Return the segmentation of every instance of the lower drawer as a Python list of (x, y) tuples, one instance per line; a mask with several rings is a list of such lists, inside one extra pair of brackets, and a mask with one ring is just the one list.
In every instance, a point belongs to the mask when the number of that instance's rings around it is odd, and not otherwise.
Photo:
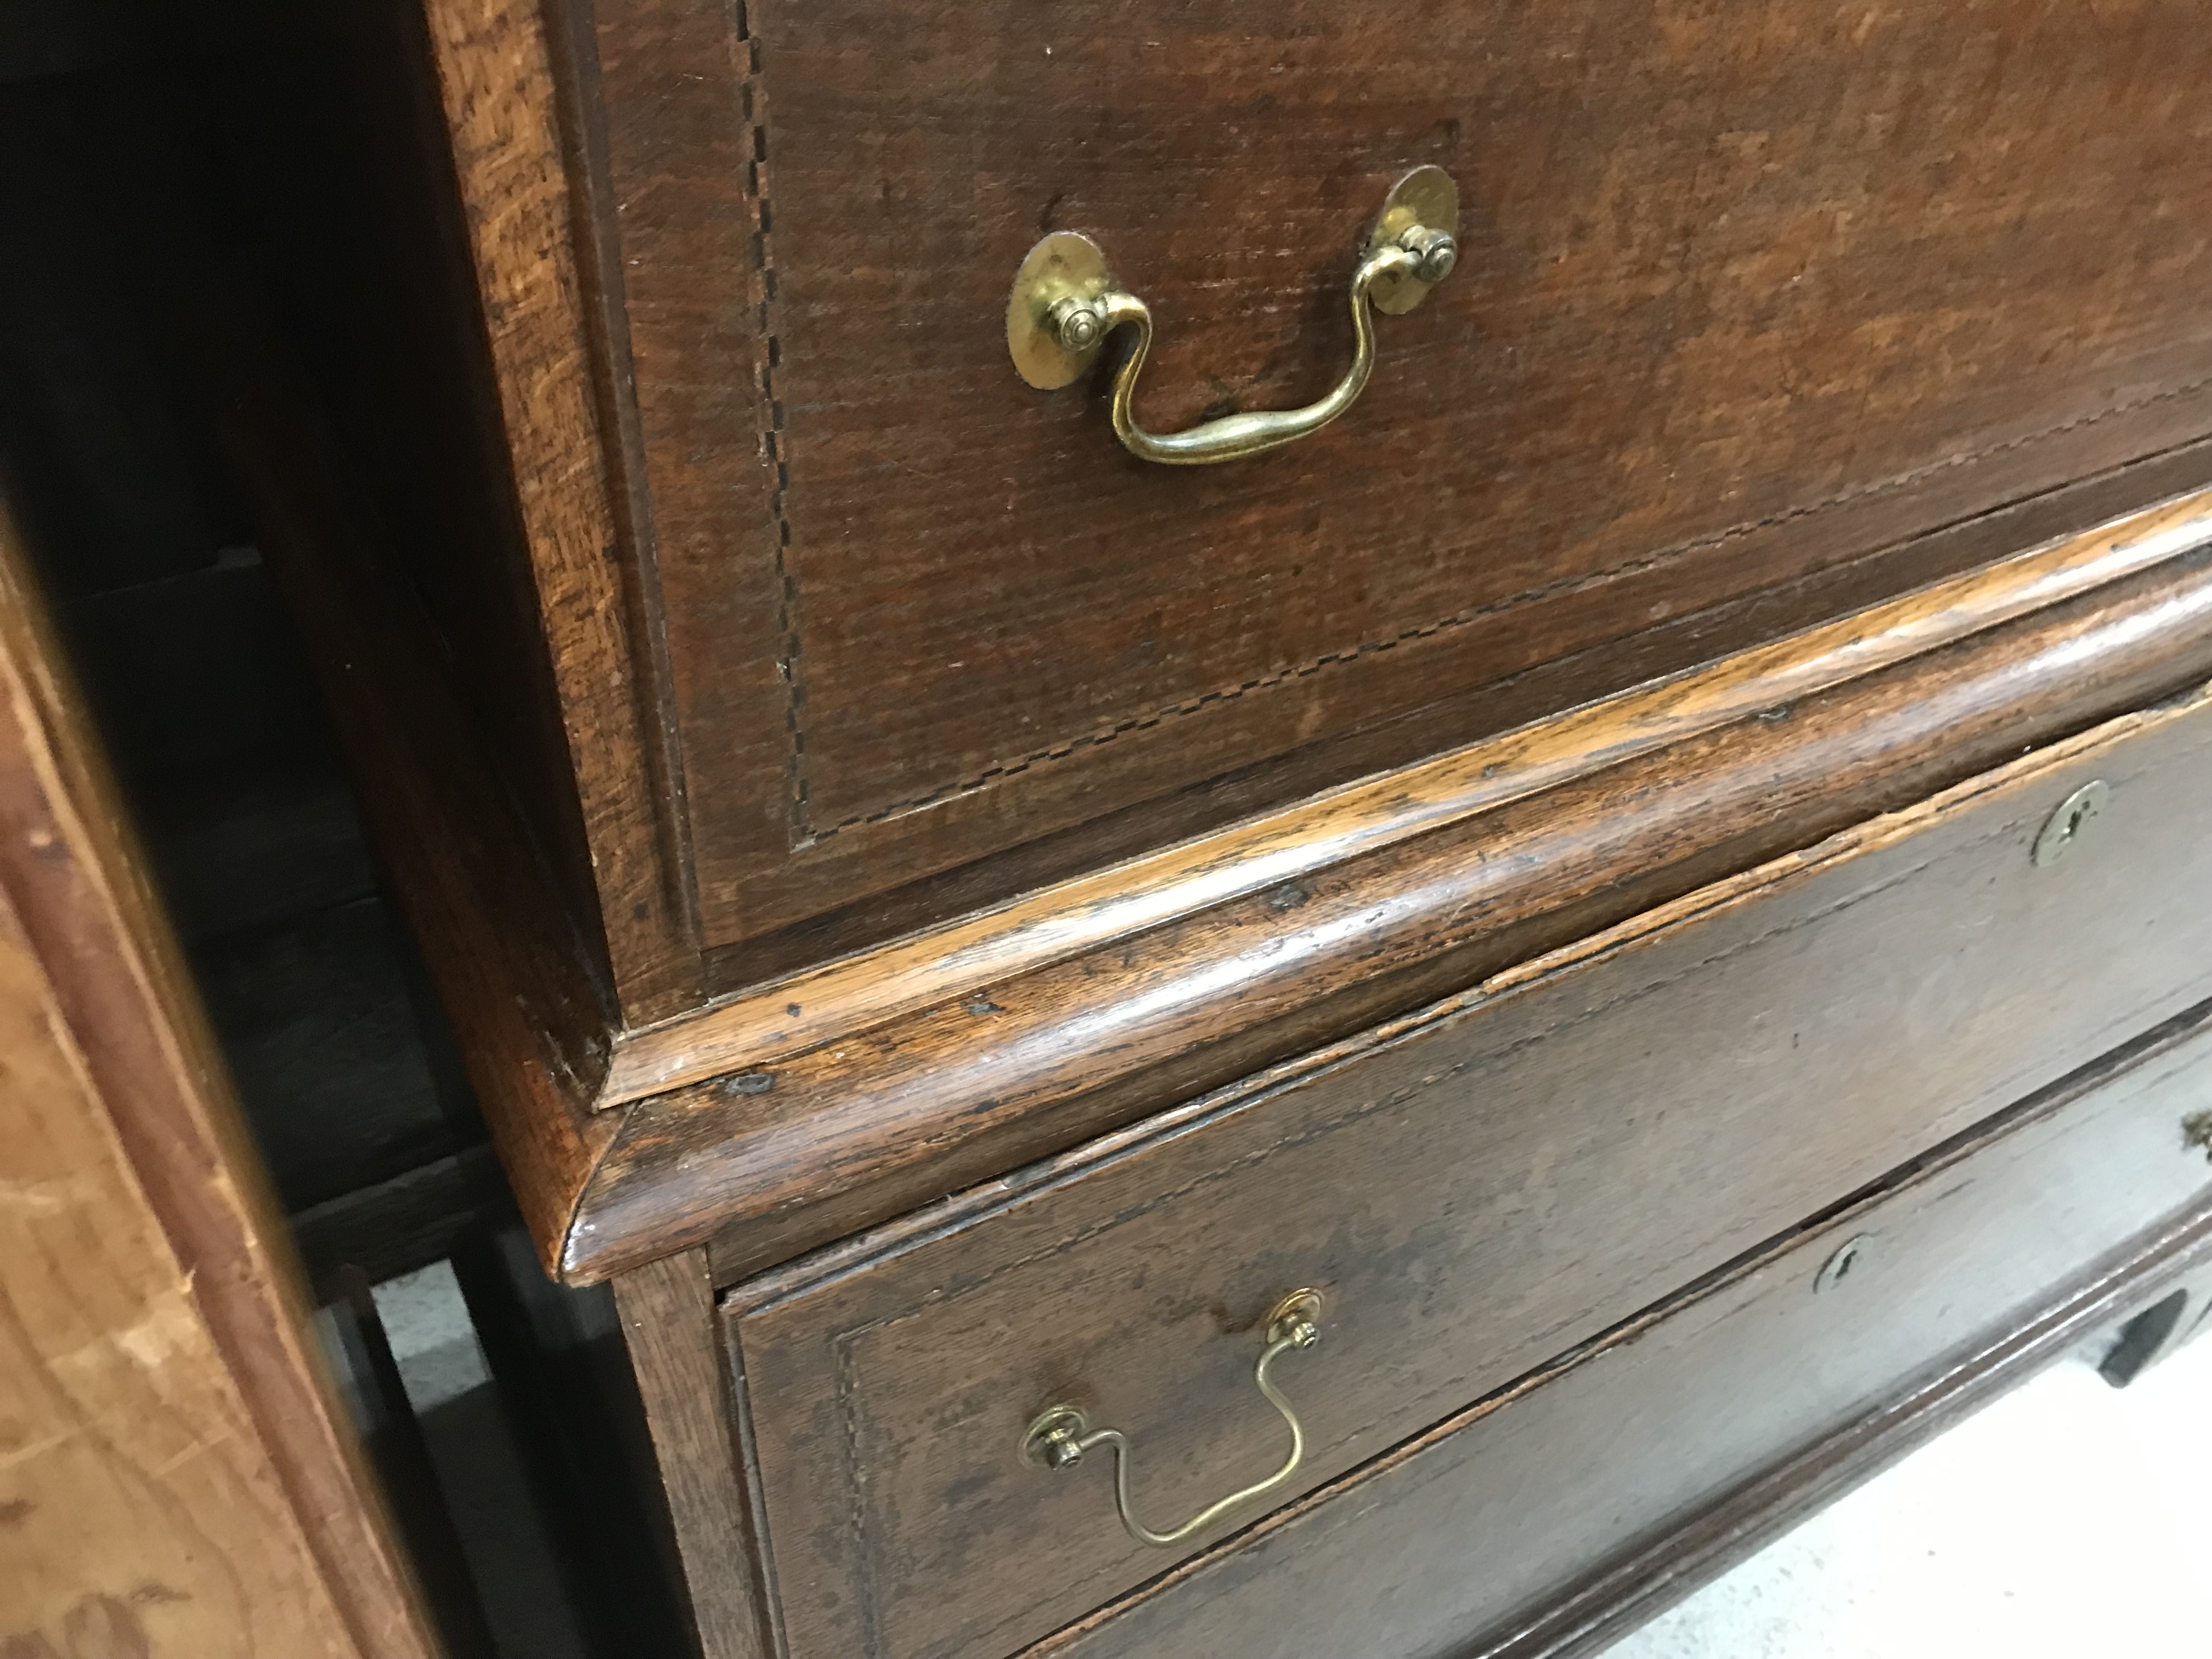
[[(1132, 1437), (1133, 1510), (1162, 1532), (1277, 1466), (1286, 1431), (1253, 1388), (1270, 1304), (1300, 1285), (1325, 1293), (1322, 1343), (1276, 1367), (1300, 1404), (1308, 1455), (1269, 1504), (1345, 1473), (2212, 994), (2212, 700), (2125, 719), (1674, 904), (1444, 1003), (735, 1289), (724, 1305), (734, 1374), (742, 1380), (764, 1567), (788, 1659), (1000, 1659), (1159, 1573), (1174, 1556), (1132, 1540), (1115, 1517), (1109, 1452), (1055, 1474), (1024, 1460), (1024, 1427), (1063, 1401)], [(2068, 851), (2044, 834), (2089, 787), (2102, 809)], [(1178, 1541), (1185, 1553), (1220, 1535), (1218, 1526)], [(1006, 1594), (1008, 1562), (1021, 1561), (1021, 1595)]]
[[(1850, 1471), (1877, 1466), (1869, 1443), (1983, 1388), (1984, 1373), (2023, 1374), (2057, 1345), (2033, 1340), (2037, 1320), (2061, 1341), (2074, 1334), (2081, 1314), (2109, 1321), (2109, 1281), (2140, 1255), (2199, 1261), (2212, 1249), (2212, 1165), (2183, 1127), (2212, 1103), (2212, 1015), (2200, 1012), (1949, 1148), (1872, 1196), (1419, 1438), (1022, 1656), (1024, 1659), (1331, 1659), (1547, 1652), (1626, 1603), (1660, 1573), (1695, 1573), (1697, 1548)], [(1067, 1568), (1051, 1538), (1037, 1539), (1021, 1565), (1031, 1577)]]

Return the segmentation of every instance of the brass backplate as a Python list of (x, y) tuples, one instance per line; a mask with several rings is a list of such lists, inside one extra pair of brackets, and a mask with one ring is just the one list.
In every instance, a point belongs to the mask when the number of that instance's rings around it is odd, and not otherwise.
[(1263, 1328), (1265, 1340), (1270, 1343), (1280, 1340), (1292, 1323), (1300, 1321), (1318, 1326), (1325, 1300), (1321, 1291), (1308, 1287), (1292, 1291), (1281, 1297), (1269, 1310)]
[(1063, 348), (1047, 321), (1052, 307), (1065, 297), (1096, 298), (1111, 285), (1104, 255), (1096, 243), (1079, 233), (1062, 231), (1048, 234), (1033, 246), (1019, 267), (1009, 296), (1006, 315), (1007, 345), (1017, 370), (1026, 383), (1039, 389), (1058, 389), (1079, 379), (1100, 354), (1103, 342), (1074, 353)]
[(1063, 1403), (1050, 1407), (1033, 1419), (1024, 1435), (1023, 1453), (1027, 1460), (1042, 1465), (1049, 1463), (1048, 1448), (1054, 1435), (1075, 1439), (1089, 1433), (1094, 1425), (1088, 1413), (1078, 1407)]
[[(1425, 164), (1407, 173), (1392, 187), (1366, 246), (1369, 252), (1416, 225), (1459, 236), (1459, 208), (1456, 185), (1441, 167)], [(1402, 314), (1418, 307), (1434, 286), (1408, 275), (1392, 273), (1377, 279), (1370, 289), (1370, 301), (1385, 314)]]
[(2111, 788), (2104, 780), (2096, 778), (2072, 792), (2045, 820), (2031, 848), (2033, 864), (2040, 868), (2053, 865), (2070, 853), (2093, 821), (2110, 805)]

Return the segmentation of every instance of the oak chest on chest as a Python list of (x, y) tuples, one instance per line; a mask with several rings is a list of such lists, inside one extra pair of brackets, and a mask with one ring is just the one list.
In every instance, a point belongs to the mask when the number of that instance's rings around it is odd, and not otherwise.
[[(342, 440), (374, 459), (351, 518), (295, 485), (287, 580), (331, 667), (362, 778), (548, 1269), (618, 1287), (709, 1659), (990, 1659), (1028, 1654), (1568, 1652), (1648, 1609), (1765, 1526), (2194, 1268), (2210, 1169), (2188, 1143), (2212, 945), (2212, 203), (2204, 31), (2185, 5), (1283, 6), (431, 2), (390, 14), (401, 50), (355, 70), (426, 120), (324, 301), (380, 319), (315, 362)], [(1596, 1427), (1644, 1413), (1664, 1455)]]

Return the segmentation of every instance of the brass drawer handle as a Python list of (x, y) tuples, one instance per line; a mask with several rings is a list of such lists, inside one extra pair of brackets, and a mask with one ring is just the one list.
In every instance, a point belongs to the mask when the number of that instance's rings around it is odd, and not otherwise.
[(1024, 1436), (1023, 1452), (1030, 1460), (1054, 1469), (1073, 1468), (1095, 1446), (1110, 1443), (1115, 1456), (1115, 1501), (1121, 1522), (1132, 1537), (1146, 1545), (1170, 1548), (1194, 1535), (1231, 1511), (1283, 1487), (1302, 1465), (1305, 1445), (1303, 1428), (1291, 1404), (1277, 1389), (1269, 1373), (1275, 1360), (1288, 1349), (1310, 1347), (1317, 1340), (1322, 1298), (1317, 1291), (1304, 1288), (1281, 1298), (1270, 1311), (1265, 1328), (1265, 1346), (1254, 1370), (1254, 1382), (1288, 1425), (1292, 1441), (1287, 1458), (1272, 1475), (1211, 1504), (1183, 1523), (1166, 1532), (1153, 1532), (1134, 1516), (1128, 1491), (1130, 1449), (1127, 1437), (1117, 1429), (1096, 1427), (1086, 1412), (1066, 1403), (1052, 1406), (1035, 1419)]
[(1395, 315), (1413, 309), (1456, 263), (1458, 210), (1455, 185), (1440, 168), (1425, 165), (1405, 176), (1390, 191), (1351, 282), (1349, 299), (1355, 338), (1354, 362), (1341, 380), (1321, 399), (1297, 410), (1228, 415), (1170, 435), (1146, 432), (1131, 412), (1134, 388), (1152, 343), (1154, 325), (1145, 301), (1115, 284), (1097, 244), (1077, 232), (1054, 232), (1035, 245), (1019, 268), (1007, 305), (1009, 351), (1024, 381), (1043, 390), (1066, 386), (1084, 374), (1116, 328), (1134, 325), (1134, 342), (1115, 375), (1111, 407), (1113, 427), (1124, 447), (1141, 459), (1171, 465), (1207, 464), (1256, 454), (1308, 435), (1341, 415), (1363, 392), (1374, 366), (1375, 345), (1370, 306)]

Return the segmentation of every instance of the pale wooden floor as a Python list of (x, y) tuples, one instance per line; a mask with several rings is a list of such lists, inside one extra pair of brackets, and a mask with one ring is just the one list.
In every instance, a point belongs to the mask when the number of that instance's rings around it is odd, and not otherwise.
[(2087, 1363), (2069, 1363), (2046, 1372), (1851, 1494), (1608, 1652), (1607, 1659), (2212, 1659), (2212, 1335), (2196, 1341), (2122, 1390), (2112, 1389)]

